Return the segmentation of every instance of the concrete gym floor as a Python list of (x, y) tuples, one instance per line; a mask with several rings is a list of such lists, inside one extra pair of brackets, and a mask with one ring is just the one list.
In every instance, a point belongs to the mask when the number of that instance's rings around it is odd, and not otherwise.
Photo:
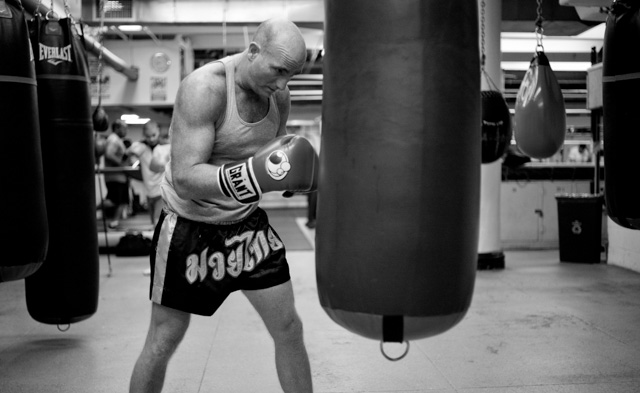
[[(530, 393), (565, 392), (578, 393), (605, 392), (609, 393), (640, 392), (640, 274), (606, 264), (593, 265), (560, 263), (558, 250), (506, 251), (506, 269), (497, 271), (478, 271), (472, 307), (461, 323), (441, 335), (413, 342), (405, 359), (391, 363), (381, 355), (378, 342), (356, 336), (337, 325), (325, 314), (318, 302), (314, 270), (313, 233), (304, 227), (305, 218), (295, 216), (291, 210), (270, 211), (271, 222), (287, 244), (298, 310), (305, 325), (305, 337), (313, 373), (315, 392), (401, 392)], [(27, 314), (23, 280), (0, 284), (0, 393), (31, 392), (127, 392), (131, 371), (144, 341), (149, 320), (148, 277), (142, 274), (148, 263), (146, 257), (122, 258), (111, 256), (112, 273), (109, 277), (107, 255), (100, 255), (100, 294), (98, 310), (91, 318), (71, 326), (67, 333), (35, 321)], [(260, 320), (246, 299), (240, 293), (230, 296), (217, 314), (210, 318), (194, 316), (186, 337), (169, 366), (164, 392), (208, 392), (267, 393), (280, 391), (273, 361), (272, 343)], [(398, 345), (389, 345), (387, 349), (393, 356), (403, 348)]]

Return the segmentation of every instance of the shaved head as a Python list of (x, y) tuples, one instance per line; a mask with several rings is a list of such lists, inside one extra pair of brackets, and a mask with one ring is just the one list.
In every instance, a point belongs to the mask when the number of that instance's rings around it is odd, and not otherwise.
[(259, 25), (249, 46), (242, 56), (236, 72), (239, 80), (239, 85), (243, 88), (263, 97), (267, 97), (278, 91), (288, 91), (287, 85), (291, 78), (303, 71), (307, 56), (305, 40), (297, 26), (289, 20), (281, 18), (274, 18), (265, 21)]
[(253, 41), (260, 45), (263, 49), (269, 52), (285, 50), (285, 47), (293, 59), (304, 62), (306, 58), (306, 45), (302, 34), (296, 25), (292, 22), (283, 18), (274, 18), (265, 21), (259, 25), (253, 38)]

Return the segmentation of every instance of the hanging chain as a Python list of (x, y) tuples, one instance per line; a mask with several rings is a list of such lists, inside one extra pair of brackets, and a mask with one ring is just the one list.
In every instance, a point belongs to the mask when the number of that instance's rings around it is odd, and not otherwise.
[(69, 0), (64, 0), (64, 8), (67, 18), (69, 18), (73, 26), (76, 26), (76, 22), (73, 17), (71, 13), (70, 7), (68, 1)]
[(38, 0), (38, 3), (36, 8), (34, 12), (34, 17), (38, 17), (41, 16), (39, 10), (41, 6), (42, 0)]
[(105, 0), (100, 0), (99, 7), (100, 5), (100, 26), (98, 32), (98, 41), (100, 45), (99, 53), (98, 58), (97, 83), (97, 87), (98, 105), (100, 105), (102, 96), (101, 88), (102, 82), (102, 72), (103, 64), (102, 60), (103, 56), (103, 46), (102, 42), (104, 31), (105, 7)]
[(485, 71), (484, 70), (485, 62), (486, 58), (485, 51), (485, 1), (483, 0), (481, 2), (481, 70)]
[(52, 19), (57, 20), (58, 18), (54, 10), (54, 4), (53, 0), (51, 0), (50, 5), (50, 10), (46, 13), (45, 17), (46, 21), (50, 19), (50, 13), (51, 15), (51, 19)]
[(536, 49), (537, 50), (539, 49), (544, 52), (542, 41), (543, 33), (543, 28), (542, 23), (543, 25), (542, 8), (542, 0), (537, 0), (537, 17), (535, 23)]
[(481, 3), (481, 72), (486, 80), (490, 90), (501, 91), (493, 81), (485, 70), (486, 55), (485, 52), (485, 0), (482, 0)]

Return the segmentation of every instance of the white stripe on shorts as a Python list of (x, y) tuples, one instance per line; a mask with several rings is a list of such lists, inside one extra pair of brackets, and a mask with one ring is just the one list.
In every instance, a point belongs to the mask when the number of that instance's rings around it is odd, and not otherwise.
[(169, 248), (177, 221), (177, 215), (171, 212), (167, 212), (161, 228), (156, 249), (153, 287), (152, 292), (151, 300), (156, 303), (161, 304), (166, 273)]

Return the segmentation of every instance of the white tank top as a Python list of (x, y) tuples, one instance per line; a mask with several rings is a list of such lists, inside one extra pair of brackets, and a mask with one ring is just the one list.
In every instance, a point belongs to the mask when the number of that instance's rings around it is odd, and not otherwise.
[[(237, 111), (234, 76), (235, 68), (232, 56), (219, 60), (225, 66), (227, 93), (227, 103), (224, 117), (216, 121), (214, 147), (208, 163), (217, 166), (249, 158), (255, 154), (260, 148), (277, 136), (280, 123), (280, 116), (274, 94), (269, 99), (269, 109), (267, 115), (259, 121), (254, 123), (248, 123), (241, 119)], [(167, 164), (164, 177), (161, 186), (162, 194), (166, 208), (180, 216), (196, 221), (220, 224), (230, 224), (241, 220), (253, 212), (258, 207), (258, 203), (247, 205), (240, 204), (232, 198), (212, 198), (196, 200), (186, 200), (179, 197), (173, 188), (170, 164)]]

